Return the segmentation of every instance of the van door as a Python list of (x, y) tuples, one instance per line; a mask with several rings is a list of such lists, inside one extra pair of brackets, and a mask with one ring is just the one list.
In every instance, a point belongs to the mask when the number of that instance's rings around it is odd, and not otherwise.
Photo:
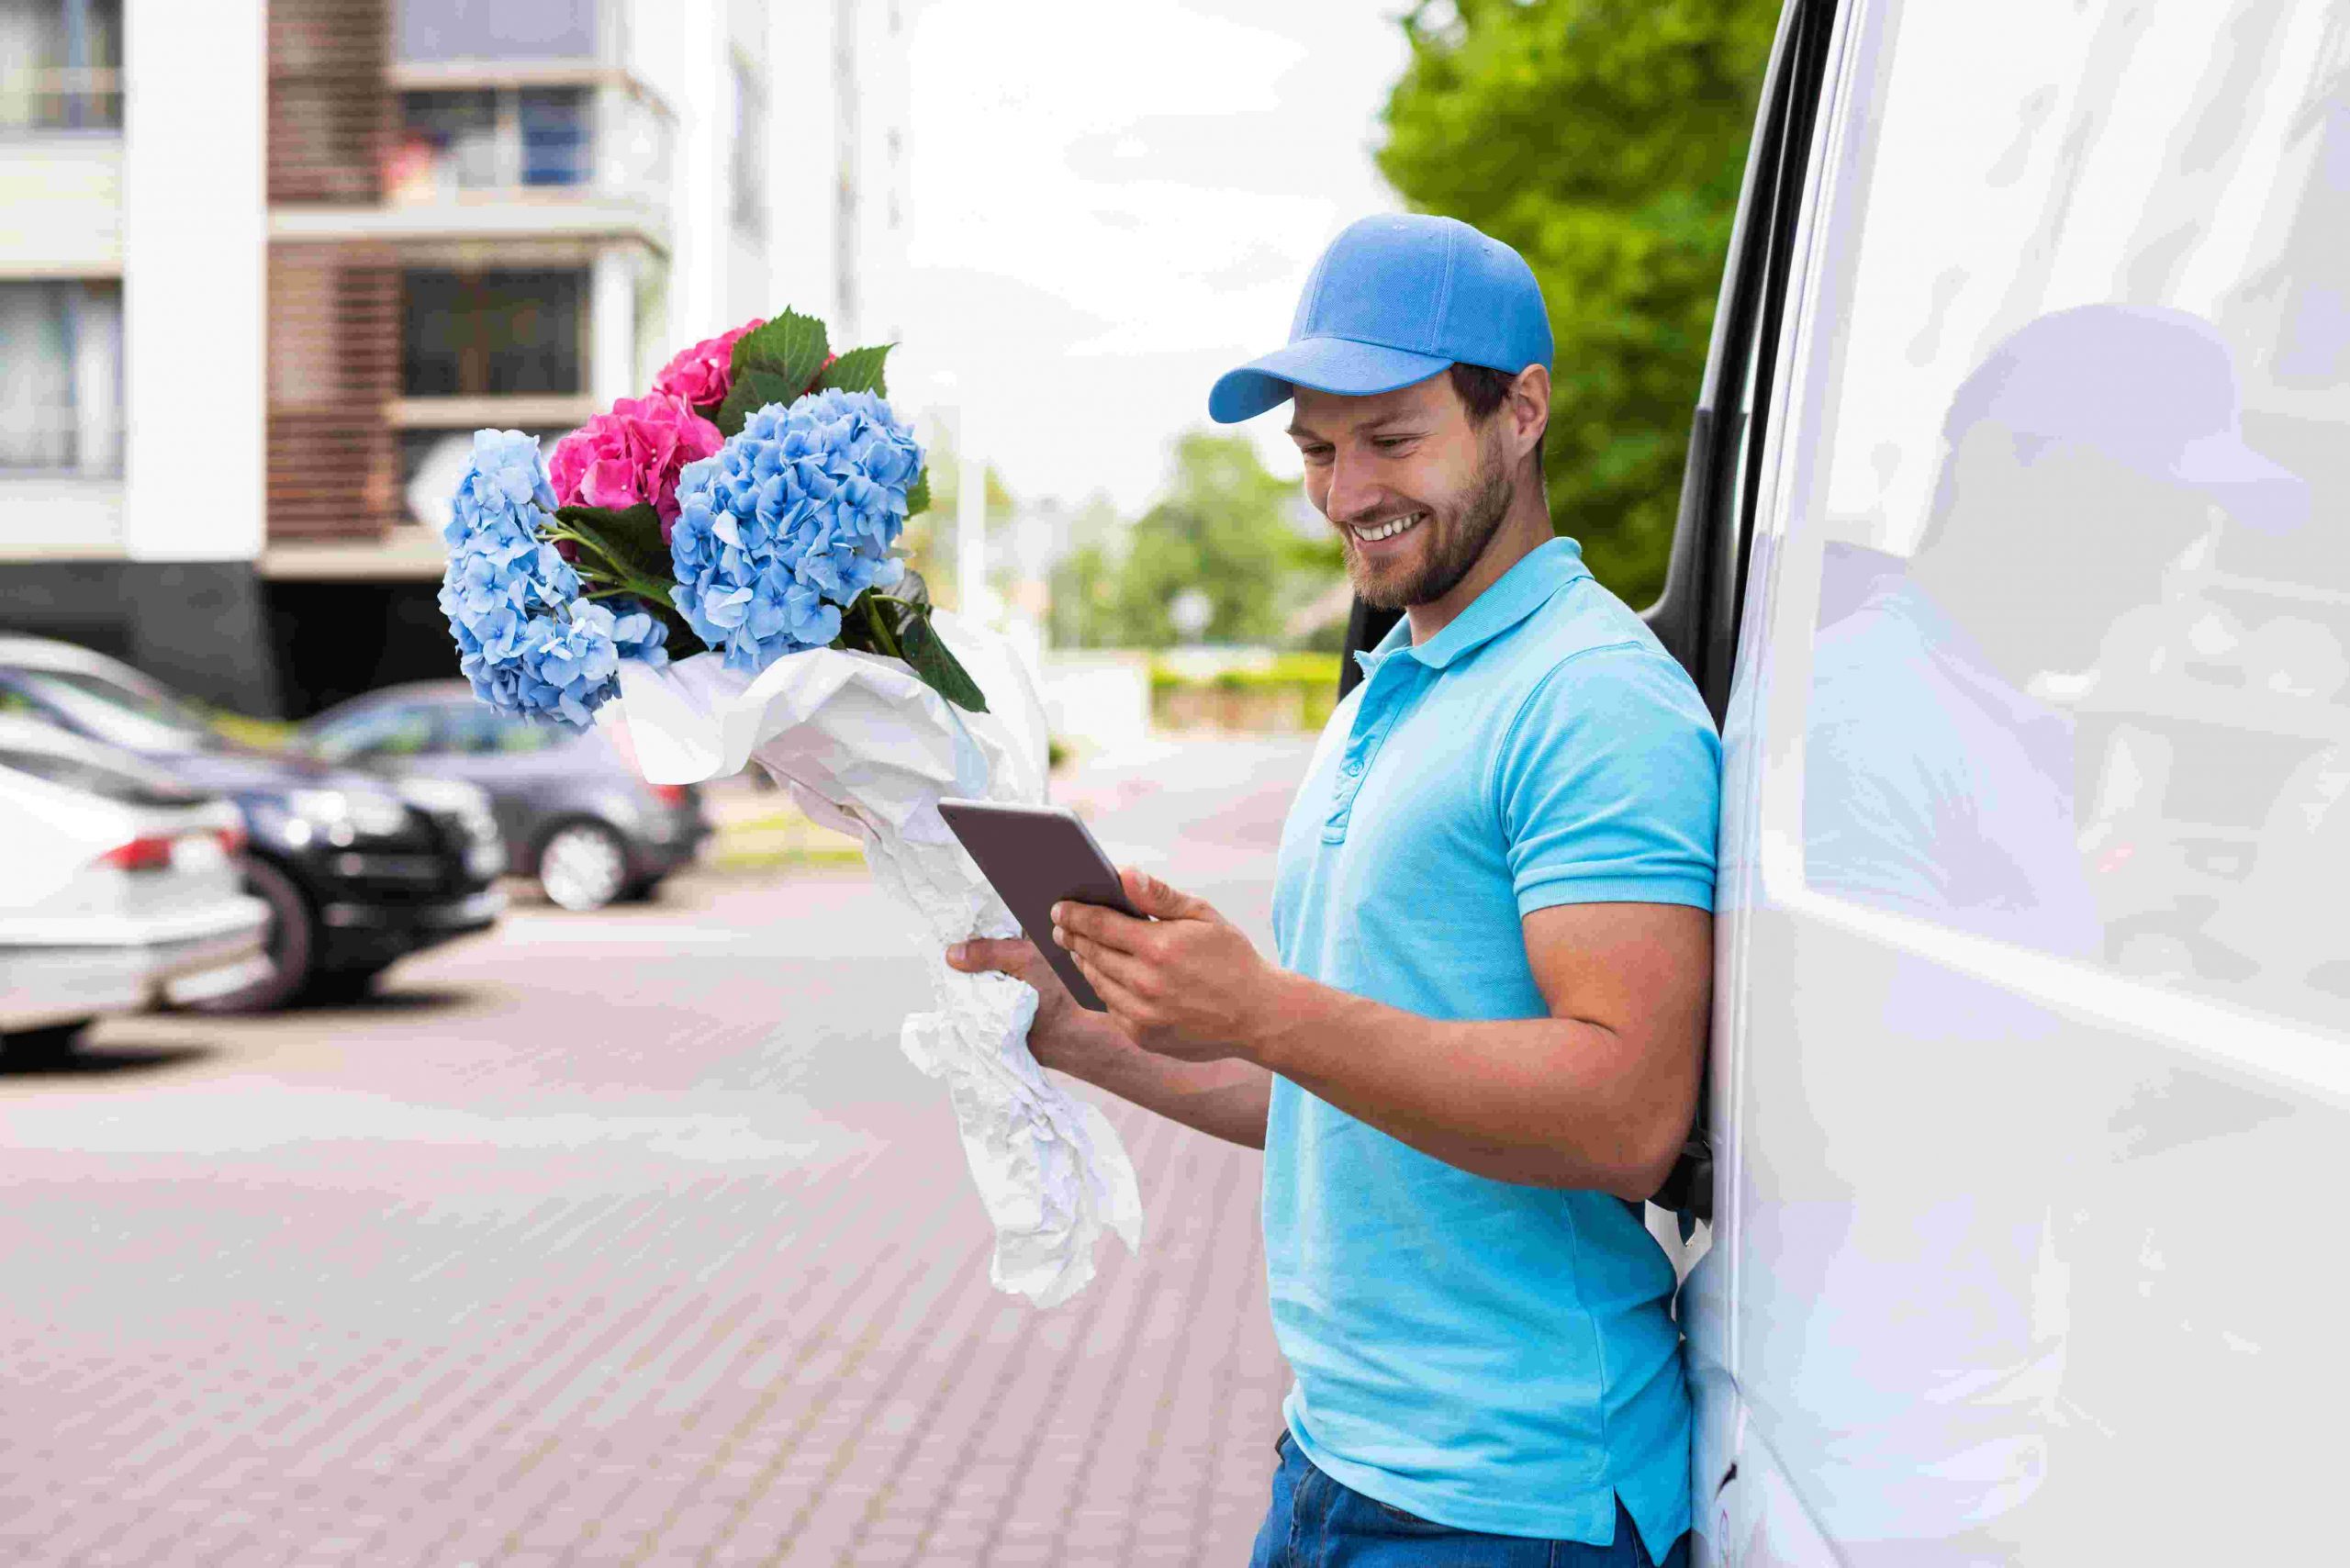
[(2322, 1542), (2337, 1442), (2327, 1396), (2350, 1369), (2330, 1307), (2346, 1268), (2309, 1226), (2350, 1110), (2350, 17), (2329, 0), (2215, 0), (2198, 6), (2051, 6), (2039, 0), (1847, 0), (1818, 77), (1817, 136), (1761, 402), (1752, 537), (1728, 708), (1712, 1114), (1718, 1154), (1715, 1234), (1683, 1301), (1700, 1415), (1695, 1468), (1702, 1561), (1740, 1563), (2239, 1561)]

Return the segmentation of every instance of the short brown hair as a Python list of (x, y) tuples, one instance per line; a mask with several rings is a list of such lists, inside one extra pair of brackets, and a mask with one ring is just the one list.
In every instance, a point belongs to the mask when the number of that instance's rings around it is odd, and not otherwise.
[[(1498, 410), (1516, 375), (1493, 367), (1457, 362), (1449, 366), (1449, 382), (1466, 408), (1472, 424), (1483, 426)], [(1538, 480), (1543, 476), (1543, 442), (1538, 442), (1533, 455)]]

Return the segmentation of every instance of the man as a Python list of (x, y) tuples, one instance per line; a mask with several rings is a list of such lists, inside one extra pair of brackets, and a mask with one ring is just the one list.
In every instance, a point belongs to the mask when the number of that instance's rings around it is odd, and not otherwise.
[(1329, 723), (1287, 822), (1277, 867), (1275, 964), (1206, 903), (1130, 869), (1125, 886), (1148, 921), (1070, 903), (1056, 910), (1057, 931), (1112, 1011), (1080, 1011), (1024, 942), (970, 942), (948, 955), (957, 968), (1017, 973), (1045, 995), (1030, 1041), (1037, 1059), (1214, 1136), (1266, 1150), (1264, 1215), (1271, 1316), (1296, 1379), (1255, 1563), (1640, 1563), (1686, 1557), (1689, 1419), (1667, 1260), (1642, 1226), (1640, 1204), (1668, 1174), (1692, 1118), (1708, 1011), (1718, 741), (1684, 673), (1550, 527), (1539, 467), (1552, 341), (1538, 284), (1516, 252), (1456, 220), (1385, 216), (1355, 223), (1334, 241), (1309, 279), (1288, 345), (1219, 380), (1209, 409), (1228, 423), (1291, 400), (1309, 497), (1341, 532), (1352, 583), (1367, 602), (1406, 610)]

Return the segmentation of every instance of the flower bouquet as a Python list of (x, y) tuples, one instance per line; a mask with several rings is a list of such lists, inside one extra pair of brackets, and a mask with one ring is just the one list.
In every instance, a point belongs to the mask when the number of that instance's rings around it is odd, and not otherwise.
[(694, 783), (758, 764), (817, 821), (858, 836), (878, 885), (906, 912), (921, 944), (935, 1005), (903, 1021), (901, 1047), (922, 1071), (946, 1081), (968, 1163), (998, 1236), (990, 1272), (997, 1286), (1048, 1306), (1083, 1288), (1104, 1227), (1139, 1246), (1141, 1211), (1133, 1170), (1119, 1137), (1098, 1109), (1047, 1082), (1025, 1047), (1037, 994), (1009, 976), (960, 974), (944, 964), (943, 947), (966, 936), (1017, 935), (1017, 924), (946, 828), (935, 807), (942, 795), (1032, 802), (1045, 797), (1046, 743), (1041, 708), (1025, 669), (1003, 640), (937, 610), (895, 549), (907, 519), (929, 504), (923, 449), (885, 401), (884, 345), (832, 353), (822, 323), (789, 311), (694, 345), (672, 359), (643, 398), (624, 398), (560, 441), (547, 462), (521, 431), (479, 431), (446, 531), (450, 559), (440, 599), (476, 694), (501, 711), (577, 729), (622, 713), (636, 762), (653, 783)]

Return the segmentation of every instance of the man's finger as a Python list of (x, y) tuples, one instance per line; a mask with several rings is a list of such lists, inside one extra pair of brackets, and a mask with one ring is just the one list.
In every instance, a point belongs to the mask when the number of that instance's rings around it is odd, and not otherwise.
[(1215, 911), (1203, 901), (1181, 892), (1137, 868), (1121, 868), (1121, 880), (1130, 902), (1144, 914), (1158, 919), (1215, 919)]
[(1037, 957), (1035, 946), (1024, 939), (973, 939), (949, 946), (945, 956), (950, 967), (966, 973), (998, 972), (1019, 977)]
[(1154, 967), (1147, 960), (1080, 936), (1074, 938), (1069, 951), (1086, 967), (1090, 980), (1097, 975), (1104, 976), (1125, 991), (1138, 995), (1149, 988)]
[(1109, 1010), (1112, 1017), (1132, 1038), (1146, 1011), (1140, 999), (1103, 970), (1100, 965), (1090, 960), (1080, 959), (1080, 969)]
[(1058, 928), (1067, 933), (1081, 936), (1125, 952), (1135, 949), (1137, 935), (1149, 929), (1147, 924), (1105, 907), (1066, 901), (1055, 907), (1055, 917)]

